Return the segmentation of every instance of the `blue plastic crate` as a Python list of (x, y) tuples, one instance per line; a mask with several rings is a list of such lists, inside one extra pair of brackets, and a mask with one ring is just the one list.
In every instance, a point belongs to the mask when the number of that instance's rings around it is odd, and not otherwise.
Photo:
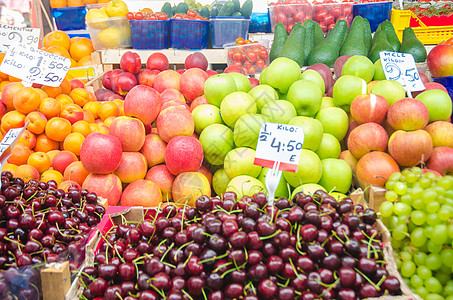
[(170, 33), (170, 21), (160, 20), (133, 20), (129, 22), (130, 24), (131, 32), (132, 48), (137, 49), (166, 49), (169, 47)]
[(205, 49), (208, 47), (209, 33), (209, 21), (198, 20), (184, 19), (170, 19), (170, 47), (177, 49)]
[(235, 42), (236, 39), (242, 37), (246, 40), (249, 28), (250, 18), (242, 17), (221, 16), (219, 17), (210, 17), (211, 27), (211, 32), (212, 48), (223, 48), (223, 45), (230, 43)]
[(353, 15), (354, 17), (359, 15), (364, 18), (367, 18), (370, 24), (371, 30), (373, 32), (375, 32), (378, 26), (383, 22), (391, 19), (391, 12), (393, 1), (387, 1), (385, 2), (378, 2), (358, 4), (354, 4), (353, 9)]
[(85, 20), (85, 16), (87, 11), (85, 6), (80, 6), (78, 7), (52, 8), (52, 15), (54, 18), (57, 28), (64, 31), (71, 30), (75, 30), (86, 29)]
[(249, 33), (272, 33), (269, 18), (269, 14), (267, 13), (252, 13), (249, 26)]
[[(444, 77), (432, 78), (434, 82), (441, 84), (446, 88), (453, 103), (453, 76), (446, 76), (448, 77)], [(451, 117), (452, 119), (452, 123), (453, 121), (453, 111)]]

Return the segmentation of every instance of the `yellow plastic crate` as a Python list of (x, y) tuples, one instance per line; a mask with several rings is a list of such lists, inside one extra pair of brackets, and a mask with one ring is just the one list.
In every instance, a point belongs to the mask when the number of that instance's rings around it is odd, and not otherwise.
[(96, 68), (95, 66), (87, 66), (85, 67), (77, 67), (71, 68), (68, 70), (68, 74), (74, 77), (74, 78), (87, 80), (87, 81), (91, 79), (97, 75)]
[(438, 44), (452, 37), (453, 37), (453, 26), (426, 26), (412, 11), (408, 10), (398, 10), (392, 9), (391, 14), (391, 21), (398, 37), (402, 42), (403, 30), (409, 26), (411, 18), (414, 18), (420, 25), (420, 27), (413, 27), (414, 32), (418, 39), (425, 45), (430, 44)]

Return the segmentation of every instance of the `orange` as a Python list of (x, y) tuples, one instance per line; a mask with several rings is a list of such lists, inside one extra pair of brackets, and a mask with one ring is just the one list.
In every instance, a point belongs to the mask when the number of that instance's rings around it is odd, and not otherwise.
[(67, 49), (62, 46), (56, 45), (54, 45), (49, 47), (45, 50), (50, 53), (51, 53), (68, 58), (70, 58), (70, 55)]
[(96, 120), (98, 117), (98, 112), (101, 105), (101, 103), (96, 101), (93, 102), (89, 102), (84, 105), (83, 108), (84, 109), (89, 111), (92, 112), (93, 115)]
[(48, 96), (46, 92), (39, 88), (35, 89), (40, 95), (41, 100), (46, 99), (44, 98), (48, 98)]
[(26, 164), (16, 167), (18, 168), (14, 171), (14, 176), (17, 177), (23, 178), (25, 182), (27, 182), (32, 179), (37, 180), (39, 179), (39, 172), (33, 166)]
[(83, 135), (85, 137), (87, 137), (91, 132), (92, 131), (90, 125), (87, 121), (82, 120), (75, 122), (72, 126), (72, 133), (79, 133)]
[(117, 118), (115, 117), (111, 116), (113, 117), (109, 117), (103, 122), (104, 124), (105, 125), (109, 127), (110, 127), (111, 123)]
[(96, 4), (97, 2), (97, 0), (85, 0), (83, 1), (85, 5), (90, 4)]
[(98, 113), (99, 116), (103, 121), (109, 117), (115, 116), (113, 117), (118, 117), (120, 113), (120, 109), (118, 107), (114, 102), (110, 101), (105, 101), (107, 102), (103, 102), (100, 106)]
[(49, 97), (54, 98), (60, 94), (62, 93), (60, 86), (56, 87), (52, 87), (43, 85), (41, 88), (48, 96)]
[[(57, 45), (62, 47), (69, 51), (70, 47), (70, 38), (69, 36), (66, 32), (58, 30), (49, 33), (44, 37), (43, 42), (43, 46), (47, 48), (48, 47)], [(63, 1), (65, 4), (63, 7), (67, 7), (66, 6), (66, 0), (57, 0), (55, 1)], [(55, 0), (51, 0), (50, 4), (51, 3)]]
[(51, 162), (49, 157), (46, 153), (42, 152), (36, 152), (34, 153), (33, 153), (28, 157), (27, 164), (32, 166), (36, 168), (40, 174), (49, 169), (51, 165)]
[(67, 0), (67, 6), (69, 7), (73, 7), (84, 6), (84, 4), (82, 0)]
[(18, 142), (19, 143), (21, 143), (28, 147), (29, 149), (33, 149), (35, 147), (36, 143), (36, 136), (28, 130), (24, 130)]
[(77, 61), (76, 61), (72, 58), (70, 58), (71, 63), (70, 68), (78, 67), (77, 66)]
[(62, 106), (60, 102), (53, 98), (46, 98), (41, 101), (41, 103), (39, 107), (39, 111), (45, 115), (48, 119), (59, 116)]
[(66, 0), (50, 0), (50, 7), (53, 8), (60, 8), (67, 7), (67, 3)]
[(66, 104), (73, 103), (74, 103), (74, 102), (71, 97), (65, 94), (61, 94), (59, 95), (55, 98), (62, 106)]
[(40, 112), (36, 111), (33, 111), (27, 115), (24, 121), (26, 121), (24, 122), (31, 121), (30, 122), (27, 128), (30, 131), (35, 134), (40, 134), (44, 132), (48, 120), (45, 116), (45, 115)]
[(93, 45), (90, 39), (85, 37), (81, 37), (76, 39), (74, 38), (71, 39), (71, 43), (70, 47), (69, 52), (72, 58), (80, 63), (80, 60), (85, 57), (89, 56), (91, 61), (91, 54), (94, 50)]
[(109, 127), (105, 125), (98, 125), (94, 132), (96, 132), (104, 134), (109, 135)]
[(88, 122), (89, 123), (93, 123), (95, 119), (94, 120), (94, 116), (93, 113), (87, 110), (83, 110), (84, 116), (83, 120)]
[(23, 114), (17, 111), (12, 111), (8, 112), (2, 117), (1, 122), (1, 129), (2, 133), (6, 133), (9, 129), (23, 127), (25, 123), (24, 121), (26, 116)]
[(49, 153), (49, 151), (56, 150), (60, 149), (59, 148), (59, 143), (47, 137), (46, 134), (43, 133), (37, 136), (36, 144), (34, 148), (34, 151), (39, 152), (39, 151)]
[(2, 171), (1, 169), (2, 173), (4, 171), (9, 171), (13, 173), (14, 175), (14, 172), (17, 168), (18, 166), (14, 164), (6, 163), (3, 166)]
[(76, 104), (82, 107), (87, 103), (96, 101), (96, 98), (93, 93), (90, 92), (82, 88), (74, 88), (69, 94), (69, 95)]
[(58, 184), (60, 184), (63, 180), (63, 175), (59, 172), (55, 170), (48, 170), (44, 172), (41, 175), (40, 181), (47, 182), (51, 180), (53, 180)]
[(9, 75), (8, 78), (9, 81), (14, 82), (21, 82), (22, 80), (22, 79), (15, 77), (11, 75)]
[(77, 63), (77, 67), (79, 67), (92, 66), (93, 64), (92, 60), (91, 55), (87, 55), (89, 56), (85, 56), (80, 59)]
[(10, 81), (6, 80), (5, 81), (1, 81), (0, 84), (0, 92), (2, 92), (6, 85), (10, 83)]
[(85, 136), (80, 133), (74, 132), (68, 135), (65, 139), (63, 143), (63, 147), (64, 149), (73, 153), (77, 156), (80, 156), (80, 152), (82, 144), (85, 138)]
[(28, 147), (21, 143), (17, 143), (19, 144), (16, 144), (12, 151), (12, 152), (11, 156), (7, 159), (7, 162), (17, 165), (22, 165), (27, 163), (28, 158), (31, 154), (31, 151)]
[(81, 185), (82, 185), (86, 177), (90, 174), (84, 167), (81, 161), (77, 161), (73, 162), (69, 165), (66, 168), (63, 175), (64, 175), (63, 179), (65, 180), (69, 180), (74, 181)]
[(4, 87), (1, 94), (1, 101), (6, 105), (9, 110), (14, 108), (13, 101), (14, 96), (18, 90), (22, 89), (24, 86), (22, 83), (18, 82), (11, 82)]
[(61, 93), (64, 94), (69, 94), (69, 93), (71, 90), (71, 86), (69, 80), (66, 78), (65, 77), (59, 87), (61, 88)]
[(71, 125), (70, 121), (60, 117), (54, 117), (48, 121), (45, 127), (45, 132), (48, 137), (56, 141), (61, 142), (71, 133)]
[(33, 88), (31, 87), (24, 87), (19, 90), (16, 93), (13, 99), (13, 104), (15, 109), (20, 112), (26, 114), (35, 110), (37, 110), (40, 104), (41, 100), (40, 94)]

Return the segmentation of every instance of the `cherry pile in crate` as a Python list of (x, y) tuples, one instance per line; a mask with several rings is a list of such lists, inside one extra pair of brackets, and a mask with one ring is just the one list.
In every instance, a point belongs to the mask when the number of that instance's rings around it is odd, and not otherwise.
[(340, 203), (323, 191), (316, 191), (313, 196), (298, 193), (292, 201), (282, 197), (272, 206), (267, 205), (266, 195), (261, 193), (237, 199), (235, 193), (228, 192), (223, 195), (223, 200), (202, 196), (196, 200), (196, 207), (177, 208), (172, 205), (166, 206), (157, 213), (156, 217), (145, 217), (142, 221), (114, 225), (104, 236), (94, 260), (94, 265), (85, 267), (82, 271), (79, 281), (84, 288), (82, 299), (128, 300), (161, 299), (177, 300), (181, 299), (204, 299), (211, 300), (234, 299), (252, 300), (265, 299), (335, 299), (342, 300), (374, 297), (382, 295), (396, 295), (401, 293), (398, 279), (389, 275), (386, 269), (380, 240), (381, 236), (375, 225), (376, 215), (374, 211), (353, 203), (351, 199), (345, 198)]

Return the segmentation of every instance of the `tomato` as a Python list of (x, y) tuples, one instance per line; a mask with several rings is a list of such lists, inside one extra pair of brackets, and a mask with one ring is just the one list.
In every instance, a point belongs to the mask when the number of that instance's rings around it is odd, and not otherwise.
[(135, 15), (135, 19), (138, 20), (143, 20), (143, 14), (140, 12), (136, 12)]
[(259, 58), (256, 62), (256, 66), (261, 69), (263, 68), (265, 64), (264, 60), (260, 59)]
[(156, 15), (154, 14), (150, 14), (149, 16), (149, 20), (157, 20), (158, 19)]
[(127, 14), (127, 18), (130, 20), (134, 20), (135, 18), (134, 19), (134, 14), (132, 12), (128, 12)]
[(191, 17), (196, 17), (196, 15), (197, 15), (195, 11), (191, 10), (190, 9), (187, 13), (188, 16)]
[(248, 69), (249, 68), (253, 65), (252, 62), (248, 61), (244, 62), (244, 67)]
[(327, 10), (323, 10), (321, 11), (316, 14), (315, 15), (315, 20), (319, 22), (323, 20), (324, 20), (324, 19), (327, 15), (328, 14)]
[(268, 57), (268, 52), (265, 50), (261, 50), (259, 53), (259, 57), (265, 59)]
[(233, 54), (233, 59), (236, 61), (240, 61), (238, 62), (242, 61), (243, 57), (243, 54), (239, 51), (235, 51)]
[(247, 69), (249, 70), (247, 70), (249, 74), (253, 74), (256, 73), (256, 70), (254, 66), (251, 67)]
[(244, 42), (244, 38), (240, 37), (238, 38), (237, 38), (235, 42), (236, 42), (237, 45), (242, 44), (244, 44), (239, 42)]
[(330, 12), (331, 12), (331, 13), (335, 18), (335, 19), (341, 16), (342, 13), (341, 8), (342, 7), (336, 6), (335, 7), (334, 6)]
[(303, 21), (305, 16), (305, 13), (303, 11), (299, 11), (295, 16), (294, 14), (294, 21)]
[(352, 14), (352, 5), (346, 4), (348, 5), (343, 5), (342, 14), (342, 15), (346, 17), (347, 16), (351, 14)]
[(233, 59), (233, 55), (234, 51), (233, 49), (229, 49), (227, 54), (228, 60), (232, 60)]
[(328, 30), (332, 30), (334, 28), (336, 23), (332, 23), (328, 26)]
[(328, 14), (324, 19), (324, 23), (327, 25), (329, 25), (335, 21), (335, 17), (331, 14)]
[(242, 62), (240, 61), (236, 61), (232, 64), (235, 66), (242, 67)]
[(276, 22), (274, 23), (282, 23), (283, 25), (287, 25), (287, 16), (283, 13), (279, 13), (276, 17)]
[(254, 50), (249, 50), (248, 52), (247, 50), (246, 56), (246, 60), (247, 60), (253, 63), (257, 60), (257, 56), (255, 52), (252, 51)]
[(160, 13), (158, 16), (158, 20), (167, 20), (167, 17), (165, 13)]
[(321, 28), (324, 33), (326, 32), (328, 28), (326, 27), (328, 26), (323, 23), (319, 23), (319, 24)]

